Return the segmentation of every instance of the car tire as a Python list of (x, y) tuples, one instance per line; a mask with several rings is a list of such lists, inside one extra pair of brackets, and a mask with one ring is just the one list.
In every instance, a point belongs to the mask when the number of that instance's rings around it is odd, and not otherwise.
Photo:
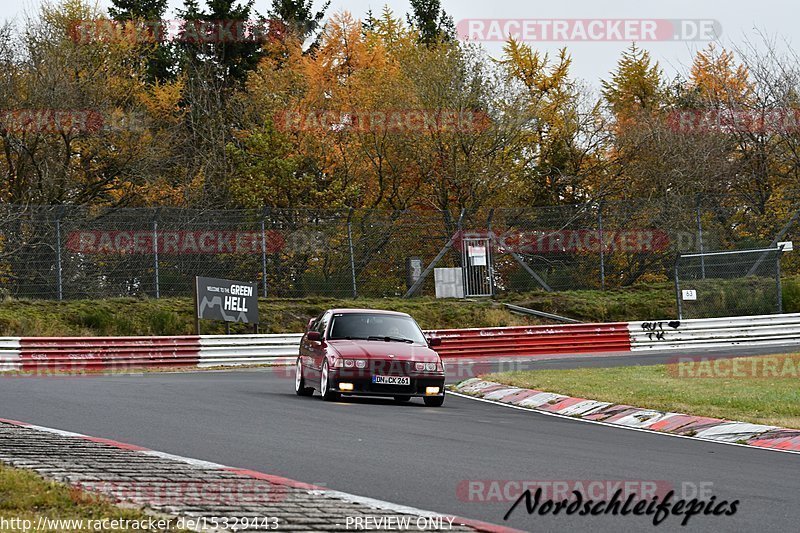
[(394, 396), (393, 398), (395, 403), (406, 403), (410, 401), (411, 397), (409, 396)]
[(295, 388), (296, 394), (299, 396), (312, 396), (314, 391), (314, 387), (306, 387), (305, 380), (303, 373), (301, 360), (298, 358), (296, 365)]
[(444, 394), (440, 396), (427, 396), (423, 398), (426, 406), (431, 407), (439, 407), (443, 405), (445, 398)]
[(325, 359), (322, 366), (320, 381), (320, 390), (321, 396), (324, 401), (336, 401), (340, 399), (340, 395), (338, 392), (329, 390), (328, 377), (328, 363), (327, 359)]

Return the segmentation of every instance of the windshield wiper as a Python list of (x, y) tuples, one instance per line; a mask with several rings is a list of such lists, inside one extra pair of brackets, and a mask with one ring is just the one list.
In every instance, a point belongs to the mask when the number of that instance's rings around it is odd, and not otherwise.
[(400, 337), (384, 336), (373, 335), (373, 336), (368, 337), (368, 340), (383, 340), (387, 342), (391, 341), (394, 342), (400, 342), (409, 343), (413, 344), (415, 342), (411, 339), (403, 338)]

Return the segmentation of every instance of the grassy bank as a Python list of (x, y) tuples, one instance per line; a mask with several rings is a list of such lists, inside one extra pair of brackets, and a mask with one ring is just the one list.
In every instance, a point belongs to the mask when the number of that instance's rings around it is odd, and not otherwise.
[[(668, 283), (654, 283), (604, 291), (594, 290), (566, 291), (549, 293), (542, 291), (505, 295), (495, 300), (437, 300), (433, 298), (364, 298), (355, 300), (318, 297), (295, 299), (261, 299), (259, 307), (263, 331), (277, 333), (301, 331), (310, 319), (328, 307), (353, 307), (380, 308), (408, 312), (416, 318), (423, 328), (454, 328), (504, 326), (532, 324), (538, 321), (510, 313), (502, 304), (509, 303), (590, 322), (652, 320), (676, 317), (677, 313), (673, 286)], [(133, 335), (166, 335), (189, 334), (193, 332), (193, 303), (191, 298), (166, 298), (160, 299), (116, 298), (104, 300), (52, 301), (7, 299), (0, 301), (0, 336)], [(800, 312), (800, 278), (784, 280), (784, 309), (788, 312)], [(223, 333), (222, 324), (203, 323), (204, 333)]]
[(639, 407), (794, 428), (800, 427), (800, 355), (786, 357), (770, 356), (778, 372), (764, 372), (765, 377), (753, 377), (748, 369), (764, 362), (763, 358), (742, 358), (736, 360), (742, 371), (740, 377), (725, 377), (724, 369), (733, 367), (721, 366), (722, 370), (715, 372), (680, 372), (679, 367), (664, 365), (637, 367), (593, 368), (565, 370), (522, 371), (486, 375), (485, 379), (520, 387)]
[[(548, 293), (542, 291), (504, 296), (501, 301), (590, 322), (601, 322), (649, 320), (677, 317), (677, 311), (674, 284), (661, 282), (636, 285), (622, 289), (567, 291)], [(706, 282), (685, 282), (685, 288), (696, 288), (703, 297), (705, 305), (714, 313), (728, 312), (727, 316), (756, 313), (748, 313), (748, 309), (767, 314), (774, 312), (774, 285), (771, 280), (763, 287), (761, 281), (747, 280), (710, 280)], [(782, 278), (783, 311), (787, 313), (800, 313), (800, 276)], [(757, 288), (764, 288), (765, 307), (761, 309), (757, 306), (749, 305), (756, 295)]]
[[(141, 511), (121, 508), (98, 496), (73, 489), (65, 485), (45, 480), (33, 472), (6, 467), (0, 464), (0, 516), (6, 520), (19, 519), (18, 524), (29, 519), (35, 528), (40, 518), (52, 520), (134, 520), (144, 524), (149, 517)], [(59, 533), (65, 530), (45, 527), (37, 531)], [(4, 529), (0, 527), (0, 531), (22, 531), (21, 527), (16, 527), (12, 521), (11, 528)], [(102, 531), (131, 531), (127, 529), (105, 529)], [(179, 531), (174, 528), (168, 531)]]
[[(176, 335), (193, 333), (193, 302), (191, 298), (137, 299), (127, 298), (104, 300), (86, 300), (58, 302), (35, 300), (6, 300), (0, 303), (0, 336)], [(311, 318), (330, 307), (352, 307), (381, 308), (407, 312), (413, 315), (423, 328), (471, 327), (521, 325), (533, 323), (530, 319), (509, 313), (502, 307), (490, 301), (469, 302), (453, 300), (443, 301), (430, 298), (402, 299), (375, 299), (341, 300), (325, 298), (307, 298), (303, 299), (262, 299), (259, 303), (259, 311), (262, 323), (261, 331), (272, 333), (301, 332)], [(224, 326), (220, 323), (202, 322), (203, 333), (224, 333)], [(243, 326), (233, 326), (233, 332), (245, 331)]]

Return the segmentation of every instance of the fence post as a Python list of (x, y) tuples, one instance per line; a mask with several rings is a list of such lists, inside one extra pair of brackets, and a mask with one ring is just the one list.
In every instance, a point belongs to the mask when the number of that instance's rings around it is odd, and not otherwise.
[(680, 261), (681, 255), (679, 251), (674, 265), (674, 281), (676, 294), (676, 298), (678, 314), (678, 320), (683, 320), (682, 313), (682, 302), (680, 286), (678, 272), (678, 265)]
[(354, 257), (354, 250), (352, 236), (352, 220), (353, 208), (351, 207), (348, 214), (347, 224), (348, 240), (349, 246), (350, 262), (352, 282), (352, 294), (354, 299), (358, 298), (357, 297), (357, 288), (356, 273)]
[(63, 300), (63, 280), (62, 257), (62, 250), (61, 220), (63, 207), (59, 207), (56, 213), (55, 225), (56, 235), (56, 259), (57, 281), (57, 296), (59, 301)]
[(783, 251), (783, 246), (780, 246), (777, 254), (776, 255), (776, 267), (775, 271), (776, 279), (777, 301), (777, 310), (778, 314), (783, 313), (782, 302), (782, 296), (781, 273), (781, 266), (780, 262)]
[(696, 219), (698, 230), (699, 248), (701, 263), (701, 278), (704, 279), (706, 278), (705, 266), (704, 253), (703, 230), (701, 216), (701, 212), (700, 195), (698, 195), (696, 202)]
[(603, 220), (602, 216), (603, 202), (601, 201), (598, 205), (598, 232), (599, 242), (600, 264), (601, 290), (605, 290), (605, 275), (604, 252), (603, 229)]
[(495, 295), (495, 287), (494, 258), (495, 255), (492, 251), (492, 245), (495, 241), (493, 238), (492, 223), (495, 209), (491, 208), (488, 215), (487, 222), (487, 261), (490, 290), (490, 294), (493, 298)]
[(264, 210), (261, 221), (262, 259), (262, 274), (263, 296), (267, 297), (267, 267), (266, 259), (267, 249), (266, 240), (265, 219), (270, 215), (270, 210), (267, 206)]
[(158, 212), (157, 210), (152, 223), (153, 233), (153, 243), (154, 265), (155, 298), (160, 299), (159, 272), (158, 242), (157, 234), (158, 236)]

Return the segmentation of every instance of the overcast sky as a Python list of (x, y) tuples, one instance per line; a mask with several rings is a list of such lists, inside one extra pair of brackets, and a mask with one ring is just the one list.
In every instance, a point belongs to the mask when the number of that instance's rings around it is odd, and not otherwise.
[[(468, 19), (654, 19), (718, 21), (723, 33), (717, 41), (728, 48), (745, 43), (745, 39), (760, 40), (755, 34), (757, 29), (794, 47), (800, 40), (800, 4), (795, 0), (674, 0), (657, 2), (653, 0), (563, 0), (549, 1), (527, 0), (443, 0), (443, 7), (457, 22)], [(553, 51), (566, 44), (573, 57), (573, 75), (586, 80), (596, 87), (614, 67), (621, 52), (630, 42), (594, 42), (530, 42), (532, 46), (540, 50)], [(697, 49), (707, 46), (707, 41), (671, 41), (641, 42), (659, 62), (668, 76), (685, 71)], [(345, 9), (362, 18), (369, 8), (378, 14), (386, 4), (399, 16), (410, 10), (409, 0), (332, 0), (327, 16)], [(24, 11), (36, 11), (42, 0), (0, 0), (0, 18), (21, 21)], [(502, 45), (498, 42), (488, 42), (483, 44), (492, 55), (499, 55)], [(256, 0), (255, 7), (258, 12), (266, 13), (272, 0)], [(170, 0), (170, 7), (182, 5), (182, 0)], [(99, 4), (106, 7), (111, 2), (107, 0), (101, 0)], [(316, 0), (315, 5), (320, 5), (322, 1)]]

